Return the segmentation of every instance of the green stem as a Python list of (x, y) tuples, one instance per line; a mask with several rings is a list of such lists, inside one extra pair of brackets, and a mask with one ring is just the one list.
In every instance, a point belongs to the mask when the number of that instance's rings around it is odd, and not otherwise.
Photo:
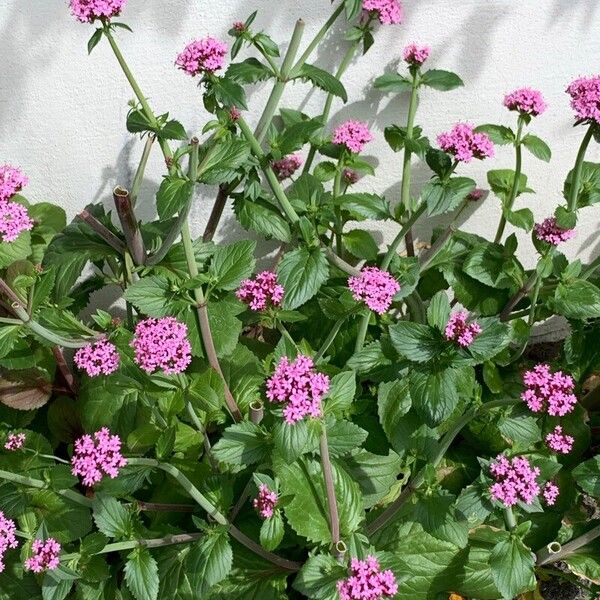
[(296, 348), (296, 350), (299, 350), (298, 346), (286, 328), (283, 323), (278, 320), (276, 322), (276, 326), (278, 330), (284, 338)]
[(588, 279), (593, 276), (595, 272), (600, 266), (600, 255), (584, 268), (580, 276), (581, 279)]
[(400, 231), (394, 239), (382, 261), (381, 266), (381, 270), (387, 270), (396, 253), (398, 247), (419, 217), (424, 213), (427, 208), (427, 206), (424, 202), (419, 208), (410, 215), (408, 220), (403, 224)]
[(340, 196), (341, 182), (343, 171), (343, 166), (344, 156), (342, 155), (338, 162), (333, 188), (333, 195), (332, 199), (334, 207), (335, 227), (336, 252), (338, 256), (343, 257), (343, 226), (344, 226), (341, 207), (337, 204), (336, 200)]
[(352, 276), (356, 276), (360, 275), (361, 271), (355, 267), (351, 265), (345, 261), (340, 257), (329, 247), (325, 247), (324, 249), (326, 257), (330, 263), (342, 271)]
[(340, 528), (339, 515), (332, 470), (331, 460), (330, 457), (325, 423), (321, 423), (320, 449), (320, 453), (328, 507), (329, 513), (329, 522), (333, 549), (336, 550), (340, 541)]
[(581, 178), (586, 152), (594, 132), (595, 124), (589, 125), (589, 127), (583, 139), (579, 149), (573, 173), (568, 201), (568, 207), (570, 212), (576, 212), (577, 208)]
[(504, 518), (506, 527), (509, 531), (513, 531), (517, 525), (514, 513), (511, 507), (506, 507), (504, 510)]
[(133, 206), (135, 206), (139, 193), (149, 158), (153, 144), (157, 136), (151, 134), (147, 136), (142, 155), (131, 186), (130, 198)]
[(321, 360), (335, 339), (345, 321), (346, 321), (347, 317), (345, 316), (337, 320), (334, 324), (332, 328), (327, 337), (319, 349), (314, 358), (314, 362), (317, 363)]
[(5, 317), (0, 317), (0, 323), (10, 325), (21, 325), (22, 321), (18, 319), (9, 318)]
[(364, 345), (366, 337), (371, 316), (371, 312), (369, 311), (363, 314), (360, 321), (357, 336), (355, 343), (355, 347), (354, 352), (357, 353), (361, 351)]
[(186, 410), (190, 419), (203, 438), (203, 442), (205, 453), (212, 468), (217, 469), (218, 465), (213, 456), (211, 445), (206, 432), (206, 429), (199, 418), (191, 402), (186, 401)]
[(573, 553), (580, 548), (588, 544), (600, 536), (600, 526), (596, 526), (591, 530), (562, 546), (559, 543), (557, 548), (552, 548), (556, 543), (550, 544), (545, 548), (541, 550), (537, 553), (537, 565), (540, 566), (557, 562), (564, 559), (567, 556)]

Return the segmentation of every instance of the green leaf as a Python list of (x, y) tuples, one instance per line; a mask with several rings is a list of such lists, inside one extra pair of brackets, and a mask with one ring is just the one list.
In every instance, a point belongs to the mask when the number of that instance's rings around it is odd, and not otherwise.
[(285, 254), (278, 267), (278, 280), (285, 290), (283, 305), (285, 309), (292, 310), (297, 308), (315, 296), (323, 283), (327, 280), (329, 271), (327, 260), (322, 248), (309, 249), (302, 247)]
[(440, 91), (449, 91), (455, 89), (464, 85), (462, 79), (454, 73), (442, 70), (429, 70), (422, 75), (421, 79), (421, 83), (427, 86)]
[(463, 266), (464, 272), (474, 279), (488, 286), (501, 289), (506, 288), (511, 288), (522, 285), (525, 277), (524, 269), (518, 260), (512, 255), (508, 255), (503, 245), (487, 242), (475, 246), (465, 259)]
[(479, 133), (484, 133), (491, 139), (494, 144), (502, 145), (513, 144), (516, 138), (514, 132), (510, 128), (503, 126), (491, 124), (487, 124), (476, 127), (475, 131)]
[(162, 275), (151, 275), (139, 279), (135, 283), (128, 287), (124, 295), (125, 300), (131, 303), (141, 312), (151, 317), (160, 317), (172, 315), (186, 309), (190, 304), (182, 298), (181, 293), (173, 290), (173, 282), (169, 279)]
[(451, 307), (446, 293), (443, 289), (435, 295), (431, 300), (427, 312), (427, 319), (429, 326), (437, 328), (440, 332), (444, 331), (450, 315)]
[(273, 205), (261, 199), (254, 201), (250, 201), (240, 196), (234, 200), (234, 207), (235, 213), (241, 225), (245, 229), (254, 231), (264, 236), (268, 239), (272, 238), (280, 241), (287, 242), (291, 241), (291, 235), (290, 228), (287, 222)]
[(130, 535), (132, 526), (132, 515), (119, 501), (112, 497), (99, 494), (94, 499), (93, 515), (94, 521), (100, 532), (109, 537), (114, 538), (125, 538)]
[(509, 330), (507, 324), (499, 322), (497, 318), (481, 318), (478, 321), (482, 328), (482, 332), (478, 335), (468, 349), (470, 353), (477, 362), (483, 362), (492, 358), (508, 346), (510, 341)]
[[(278, 150), (281, 155), (287, 155), (300, 149), (318, 131), (322, 128), (322, 121), (317, 118), (300, 121), (287, 128), (276, 138), (272, 144), (273, 147)], [(308, 174), (303, 174), (305, 179)]]
[(22, 328), (21, 325), (3, 325), (0, 328), (0, 358), (5, 357), (12, 349), (19, 337)]
[(163, 180), (157, 193), (156, 203), (158, 214), (161, 219), (168, 219), (183, 210), (191, 200), (193, 185), (191, 181), (175, 176), (166, 176)]
[(426, 161), (428, 166), (442, 179), (449, 174), (452, 168), (452, 158), (446, 153), (441, 150), (433, 148), (430, 148), (426, 154)]
[(556, 311), (568, 318), (577, 319), (587, 319), (600, 317), (600, 289), (592, 283), (585, 280), (577, 279), (564, 283), (560, 283), (556, 288), (554, 300)]
[(582, 463), (573, 470), (572, 474), (577, 484), (586, 492), (595, 498), (600, 497), (600, 455), (597, 456)]
[(328, 425), (327, 431), (328, 443), (331, 456), (342, 456), (360, 448), (368, 436), (368, 432), (350, 421), (344, 420), (340, 420)]
[(44, 576), (42, 584), (42, 600), (64, 600), (69, 594), (73, 586), (74, 581), (71, 579), (59, 579), (55, 578), (56, 572), (47, 572)]
[[(211, 78), (210, 87), (210, 92), (216, 101), (227, 107), (234, 106), (242, 110), (247, 110), (246, 96), (243, 87), (236, 82), (230, 79), (222, 77)], [(205, 101), (210, 99), (205, 96)]]
[(552, 154), (548, 145), (540, 138), (532, 134), (528, 134), (522, 139), (522, 144), (536, 157), (545, 162), (550, 162)]
[[(582, 208), (600, 202), (600, 164), (583, 161), (581, 176), (579, 181), (580, 185), (577, 196), (577, 208)], [(574, 173), (574, 169), (569, 172), (565, 181), (563, 194), (565, 198), (570, 198), (572, 184)]]
[(297, 77), (304, 80), (308, 80), (324, 91), (340, 98), (345, 102), (348, 100), (347, 93), (342, 83), (335, 77), (326, 71), (315, 66), (305, 63), (300, 70)]
[[(514, 180), (516, 175), (515, 171), (508, 169), (502, 169), (498, 170), (492, 170), (488, 171), (487, 176), (488, 182), (493, 192), (506, 204), (511, 196)], [(524, 193), (529, 193), (534, 191), (527, 187), (527, 176), (524, 174), (520, 174), (517, 192), (517, 197)]]
[(354, 371), (344, 371), (334, 376), (331, 380), (329, 391), (324, 402), (324, 410), (325, 414), (333, 414), (340, 417), (351, 405), (356, 392), (356, 377)]
[(261, 32), (254, 36), (254, 42), (260, 46), (269, 56), (275, 57), (279, 57), (280, 55), (279, 49), (277, 45), (268, 35)]
[(526, 547), (520, 539), (514, 537), (498, 542), (494, 547), (490, 555), (490, 564), (493, 580), (504, 599), (511, 600), (520, 593), (535, 588), (536, 582), (534, 572), (535, 561), (530, 549)]
[(214, 528), (206, 531), (206, 536), (191, 546), (186, 565), (186, 569), (195, 598), (203, 598), (207, 597), (209, 590), (228, 576), (232, 568), (233, 554), (226, 529), (221, 528)]
[(348, 211), (354, 219), (359, 220), (369, 219), (378, 220), (386, 220), (391, 218), (389, 203), (383, 198), (375, 194), (360, 193), (354, 194), (347, 194), (340, 196), (336, 199), (336, 204), (340, 206), (343, 210)]
[(391, 443), (395, 437), (400, 419), (410, 410), (412, 402), (410, 395), (408, 377), (390, 382), (385, 382), (380, 384), (378, 392), (378, 413), (380, 422), (384, 431)]
[[(242, 331), (242, 323), (236, 316), (243, 312), (244, 308), (242, 304), (236, 299), (230, 297), (226, 297), (221, 300), (209, 302), (207, 307), (209, 322), (213, 336), (216, 351), (219, 358), (229, 356), (235, 349), (240, 335)], [(188, 326), (188, 331), (192, 331), (197, 332), (195, 311), (188, 310), (187, 314), (189, 315)]]
[(528, 232), (532, 230), (534, 225), (534, 216), (532, 212), (529, 208), (524, 208), (515, 211), (511, 210), (505, 210), (504, 215), (507, 221), (514, 226), (524, 230)]
[(239, 83), (244, 83), (248, 84), (266, 80), (274, 76), (270, 68), (269, 68), (254, 57), (250, 57), (239, 63), (230, 63), (225, 76)]
[(131, 133), (140, 133), (148, 131), (156, 132), (156, 126), (150, 122), (144, 112), (138, 109), (131, 109), (127, 116), (126, 125), (127, 131)]
[(31, 254), (31, 233), (28, 231), (24, 231), (12, 242), (0, 242), (0, 268), (5, 268), (17, 261), (26, 259)]
[(315, 441), (312, 434), (309, 430), (308, 424), (306, 420), (302, 420), (296, 423), (290, 424), (280, 421), (275, 424), (273, 431), (273, 441), (276, 449), (286, 463), (293, 463), (298, 457), (307, 452), (315, 450), (316, 446)]
[(401, 93), (411, 92), (412, 88), (412, 82), (407, 78), (396, 73), (392, 73), (379, 76), (374, 83), (374, 88), (384, 92)]
[(215, 459), (228, 465), (235, 467), (241, 467), (260, 462), (265, 459), (268, 455), (269, 448), (265, 442), (265, 434), (259, 426), (247, 421), (232, 425), (225, 430), (221, 439), (217, 442), (213, 448), (213, 454)]
[(224, 182), (228, 182), (236, 176), (237, 170), (247, 162), (250, 155), (250, 148), (249, 144), (236, 138), (223, 141), (221, 140), (207, 150), (205, 155), (201, 157), (201, 160), (198, 173), (198, 180), (209, 185), (219, 184)]
[(427, 183), (423, 188), (421, 194), (423, 201), (428, 204), (427, 215), (432, 216), (442, 214), (457, 208), (476, 187), (476, 183), (472, 179), (464, 177), (453, 177), (446, 180), (435, 179)]
[(187, 140), (188, 136), (186, 131), (183, 125), (179, 121), (175, 120), (169, 120), (157, 133), (158, 137), (163, 139), (170, 140)]
[(337, 171), (337, 168), (335, 164), (329, 161), (325, 161), (319, 163), (315, 168), (313, 172), (314, 175), (319, 181), (324, 182), (334, 179)]
[(219, 289), (230, 290), (235, 290), (243, 279), (251, 275), (255, 265), (254, 253), (256, 245), (255, 241), (243, 240), (224, 246), (218, 246), (213, 257), (209, 270), (209, 274), (214, 278), (214, 286)]
[(285, 534), (283, 520), (279, 511), (276, 511), (273, 516), (264, 520), (260, 530), (260, 543), (266, 550), (271, 551), (275, 550), (281, 542)]
[(422, 324), (407, 321), (403, 321), (392, 325), (389, 330), (392, 343), (397, 351), (406, 358), (414, 362), (425, 362), (437, 357), (443, 348), (440, 335), (431, 328)]
[(90, 38), (87, 45), (88, 54), (90, 54), (102, 38), (103, 32), (103, 28), (97, 28)]
[(348, 251), (351, 254), (357, 258), (372, 261), (376, 259), (379, 252), (379, 248), (373, 237), (369, 232), (363, 230), (356, 229), (343, 233), (343, 240)]
[(125, 580), (127, 586), (133, 595), (137, 600), (157, 600), (158, 596), (159, 586), (158, 568), (157, 563), (146, 548), (139, 548), (130, 554), (124, 568)]
[(466, 521), (459, 521), (456, 514), (453, 506), (455, 497), (447, 492), (438, 490), (431, 493), (420, 496), (415, 505), (414, 510), (415, 520), (420, 523), (425, 531), (438, 539), (448, 541), (463, 549), (467, 544), (468, 540), (468, 526)]
[(337, 581), (347, 578), (347, 569), (339, 563), (329, 554), (317, 554), (319, 555), (309, 557), (295, 579), (293, 585), (294, 589), (302, 594), (307, 598), (314, 600), (337, 600), (339, 597), (337, 590)]
[(409, 387), (413, 405), (416, 411), (425, 421), (431, 427), (437, 426), (451, 415), (458, 403), (459, 398), (457, 387), (457, 371), (451, 368), (438, 371), (426, 372), (412, 371), (409, 377)]

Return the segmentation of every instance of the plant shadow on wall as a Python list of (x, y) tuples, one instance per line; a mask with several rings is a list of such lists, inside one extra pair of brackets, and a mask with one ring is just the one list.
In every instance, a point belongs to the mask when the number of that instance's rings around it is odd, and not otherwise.
[[(136, 98), (123, 125), (143, 142), (137, 169), (112, 191), (112, 206), (95, 202), (67, 225), (63, 209), (50, 203), (31, 203), (23, 196), (29, 180), (18, 167), (0, 167), (0, 600), (300, 599), (337, 600), (540, 599), (545, 584), (578, 581), (586, 600), (598, 595), (600, 521), (591, 513), (600, 494), (599, 417), (600, 261), (567, 260), (561, 247), (600, 204), (600, 165), (589, 160), (588, 149), (600, 140), (600, 77), (581, 77), (567, 87), (580, 146), (574, 166), (565, 166), (564, 201), (539, 224), (526, 203), (532, 193), (525, 173), (534, 160), (548, 162), (552, 151), (535, 131), (549, 114), (542, 92), (522, 87), (503, 98), (512, 125), (458, 123), (430, 140), (418, 103), (421, 94), (443, 94), (464, 85), (459, 75), (437, 67), (430, 48), (413, 43), (403, 49), (397, 68), (376, 78), (366, 100), (376, 114), (380, 95), (408, 105), (405, 113), (387, 109), (376, 116), (396, 166), (376, 165), (366, 152), (375, 134), (345, 108), (330, 122), (334, 100), (350, 101), (343, 80), (356, 55), (368, 52), (381, 28), (401, 25), (404, 10), (397, 0), (340, 0), (315, 38), (305, 39), (303, 21), (295, 23), (286, 52), (254, 23), (255, 13), (231, 26), (229, 44), (210, 36), (190, 43), (177, 55), (176, 66), (190, 82), (190, 99), (202, 99), (210, 118), (191, 140), (180, 122), (154, 110), (121, 51), (120, 40), (131, 32), (122, 0), (70, 0), (72, 14), (92, 29), (88, 49), (107, 44)], [(256, 272), (256, 243), (252, 238), (219, 245), (213, 242), (227, 201), (244, 231), (280, 249), (276, 268)], [(348, 49), (335, 76), (311, 62), (318, 46), (334, 24), (342, 22)], [(567, 319), (571, 330), (547, 363), (539, 361), (532, 330), (555, 314)], [(502, 211), (493, 241), (459, 230), (465, 215), (485, 203), (498, 202)], [(312, 116), (281, 103), (287, 85), (309, 81), (322, 95), (323, 106)], [(499, 144), (512, 150), (515, 168), (488, 171), (489, 192), (477, 188), (469, 172), (476, 160), (491, 164)], [(376, 176), (376, 168), (396, 168), (398, 204), (356, 186)], [(190, 230), (191, 205), (217, 185), (219, 190), (203, 236), (194, 240)], [(90, 293), (117, 289), (126, 306), (123, 319), (102, 309), (86, 314)], [(272, 90), (254, 128), (249, 127), (247, 90), (260, 82)], [(142, 186), (151, 154), (162, 156), (165, 175), (152, 196)], [(387, 223), (397, 234), (383, 252), (370, 232), (353, 228), (355, 223)], [(538, 257), (535, 267), (527, 270), (517, 257), (519, 228)], [(424, 247), (414, 241), (414, 230), (437, 225)]]

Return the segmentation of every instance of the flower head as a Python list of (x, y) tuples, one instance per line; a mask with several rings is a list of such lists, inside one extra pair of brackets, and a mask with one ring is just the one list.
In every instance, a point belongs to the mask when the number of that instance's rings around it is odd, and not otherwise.
[(372, 141), (373, 137), (366, 123), (354, 120), (349, 120), (339, 126), (334, 130), (333, 139), (333, 143), (339, 145), (345, 145), (348, 150), (355, 153), (360, 153), (368, 142)]
[(329, 376), (314, 371), (314, 363), (311, 357), (300, 355), (292, 362), (285, 356), (281, 358), (274, 373), (267, 381), (267, 397), (272, 402), (286, 404), (283, 412), (286, 423), (291, 424), (301, 420), (306, 416), (317, 417), (321, 416), (321, 401), (323, 397), (329, 390)]
[(534, 231), (537, 239), (552, 245), (556, 246), (571, 239), (576, 236), (576, 231), (573, 229), (563, 229), (557, 225), (557, 221), (555, 217), (548, 217), (541, 223), (535, 224)]
[(430, 47), (426, 46), (418, 46), (415, 42), (405, 47), (403, 51), (403, 57), (404, 61), (411, 65), (422, 66), (429, 56), (431, 51)]
[(0, 201), (0, 234), (3, 242), (9, 243), (15, 241), (23, 231), (31, 230), (34, 224), (28, 213), (27, 208), (16, 202), (4, 201)]
[(510, 460), (503, 455), (498, 455), (495, 462), (490, 463), (490, 471), (496, 482), (490, 487), (491, 497), (501, 502), (507, 507), (514, 506), (518, 501), (522, 501), (526, 504), (531, 504), (540, 493), (540, 488), (536, 479), (540, 474), (540, 468), (532, 467), (526, 457), (522, 456), (515, 457)]
[(61, 546), (54, 538), (49, 538), (45, 541), (37, 539), (33, 542), (32, 547), (33, 555), (25, 561), (25, 569), (37, 574), (47, 570), (55, 570), (59, 565), (59, 555), (61, 550)]
[(577, 119), (582, 120), (600, 122), (600, 75), (598, 76), (580, 78), (574, 81), (568, 86), (566, 91), (571, 97), (571, 107), (574, 109)]
[(246, 27), (245, 23), (240, 21), (237, 21), (233, 23), (232, 28), (238, 35), (246, 31)]
[(120, 361), (120, 357), (116, 347), (111, 343), (104, 339), (93, 344), (89, 344), (75, 352), (74, 361), (78, 368), (85, 371), (91, 378), (102, 374), (109, 375), (118, 369)]
[(545, 501), (547, 505), (552, 506), (555, 504), (560, 492), (559, 487), (555, 483), (551, 482), (547, 482), (544, 487), (543, 494)]
[(119, 15), (124, 7), (127, 0), (70, 0), (70, 7), (72, 15), (81, 22), (86, 23), (91, 23), (97, 19), (109, 19)]
[(343, 172), (343, 176), (344, 180), (348, 185), (352, 185), (357, 183), (360, 177), (358, 173), (358, 172), (355, 171), (351, 169), (346, 168)]
[(277, 160), (272, 163), (272, 167), (278, 179), (281, 181), (294, 175), (295, 172), (300, 168), (303, 163), (302, 157), (297, 154), (291, 154), (279, 160)]
[(490, 138), (485, 133), (478, 133), (474, 131), (475, 127), (471, 124), (467, 123), (457, 123), (451, 131), (439, 135), (437, 139), (439, 145), (442, 150), (453, 155), (459, 161), (467, 163), (474, 158), (482, 160), (486, 158), (490, 158), (494, 156), (494, 146)]
[(5, 567), (4, 562), (4, 556), (7, 550), (17, 548), (18, 544), (16, 537), (16, 526), (14, 521), (6, 517), (2, 511), (0, 511), (0, 573), (3, 572)]
[(0, 202), (5, 202), (23, 189), (29, 182), (28, 178), (23, 174), (21, 170), (15, 167), (6, 164), (0, 166)]
[(385, 313), (391, 305), (395, 294), (400, 290), (400, 286), (396, 280), (391, 274), (376, 267), (364, 267), (359, 276), (353, 276), (348, 279), (348, 286), (355, 300), (359, 302), (363, 302), (373, 311), (379, 314)]
[(531, 370), (524, 373), (523, 382), (527, 389), (521, 394), (522, 400), (526, 402), (530, 410), (536, 413), (545, 411), (552, 416), (563, 416), (573, 411), (578, 400), (573, 393), (575, 383), (571, 376), (564, 374), (561, 370), (553, 373), (548, 364), (538, 364)]
[(275, 492), (270, 490), (266, 484), (260, 484), (258, 495), (253, 501), (253, 505), (261, 517), (265, 519), (269, 518), (273, 516), (275, 507), (278, 501), (278, 494)]
[(71, 461), (72, 465), (72, 474), (83, 478), (83, 484), (88, 487), (100, 482), (105, 474), (114, 479), (119, 475), (119, 469), (127, 465), (127, 460), (121, 455), (121, 438), (117, 435), (112, 435), (108, 428), (104, 427), (92, 435), (86, 434), (76, 440), (74, 446), (74, 454)]
[(230, 108), (229, 112), (229, 116), (231, 120), (231, 121), (236, 122), (240, 119), (241, 115), (241, 111), (236, 107), (234, 106)]
[(397, 594), (398, 588), (394, 574), (391, 570), (382, 571), (379, 562), (375, 557), (370, 555), (364, 560), (353, 558), (351, 561), (351, 576), (344, 580), (338, 581), (337, 586), (338, 592), (341, 600), (379, 600), (383, 598), (391, 598)]
[(136, 326), (134, 338), (131, 344), (135, 351), (135, 361), (146, 373), (153, 373), (157, 370), (161, 370), (166, 374), (175, 374), (183, 372), (191, 362), (191, 346), (187, 336), (187, 326), (172, 317), (149, 318), (142, 321)]
[(7, 438), (4, 448), (9, 451), (15, 451), (22, 448), (26, 440), (26, 435), (23, 433), (13, 434), (15, 433), (10, 433)]
[(228, 50), (228, 45), (212, 37), (208, 37), (203, 39), (194, 41), (187, 45), (181, 53), (177, 56), (176, 65), (190, 75), (193, 76), (203, 73), (213, 73), (221, 69), (224, 65), (224, 60)]
[(516, 90), (506, 95), (504, 99), (504, 106), (511, 111), (516, 111), (522, 114), (527, 114), (533, 116), (541, 115), (547, 109), (547, 105), (540, 91), (535, 90), (531, 88), (525, 87)]
[(254, 311), (262, 311), (271, 306), (280, 306), (283, 299), (284, 292), (284, 288), (277, 283), (277, 277), (275, 273), (271, 271), (264, 271), (256, 275), (255, 279), (247, 279), (242, 281), (236, 295), (239, 300), (249, 305), (250, 309)]
[(467, 347), (472, 344), (476, 336), (480, 334), (482, 330), (481, 326), (475, 321), (468, 323), (469, 314), (465, 311), (460, 311), (455, 313), (451, 314), (445, 328), (444, 334), (447, 340), (455, 342), (462, 347)]
[(546, 436), (545, 440), (548, 447), (555, 452), (563, 454), (567, 454), (573, 449), (574, 439), (571, 435), (563, 434), (563, 428), (559, 425), (555, 427), (555, 429)]
[(477, 188), (468, 194), (467, 198), (469, 201), (476, 202), (482, 200), (486, 194), (486, 190), (479, 188)]
[(363, 0), (363, 10), (376, 13), (381, 24), (389, 25), (392, 24), (400, 24), (404, 17), (402, 4), (397, 0)]

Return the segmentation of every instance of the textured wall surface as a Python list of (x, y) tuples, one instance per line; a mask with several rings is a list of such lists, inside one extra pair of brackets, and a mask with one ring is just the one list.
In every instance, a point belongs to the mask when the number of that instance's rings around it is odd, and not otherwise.
[[(348, 104), (334, 103), (333, 124), (350, 117), (369, 121), (377, 138), (367, 149), (378, 169), (376, 178), (363, 179), (362, 189), (382, 193), (394, 201), (399, 193), (400, 156), (391, 152), (383, 139), (383, 128), (393, 122), (405, 124), (407, 98), (384, 96), (372, 89), (372, 80), (382, 72), (396, 69), (403, 46), (412, 41), (432, 45), (431, 67), (454, 70), (464, 78), (465, 87), (449, 93), (424, 92), (417, 120), (431, 139), (459, 120), (512, 124), (515, 118), (502, 107), (503, 94), (526, 84), (542, 90), (551, 108), (534, 123), (534, 132), (549, 142), (554, 153), (550, 166), (526, 154), (524, 170), (538, 195), (521, 197), (519, 207), (529, 204), (538, 219), (548, 215), (560, 200), (563, 180), (573, 162), (584, 130), (572, 127), (573, 118), (564, 89), (575, 76), (597, 74), (600, 51), (600, 1), (588, 0), (405, 0), (406, 18), (404, 25), (378, 28), (375, 45), (365, 57), (358, 57), (344, 80), (350, 98)], [(142, 146), (127, 133), (124, 124), (131, 92), (105, 40), (87, 57), (86, 43), (93, 30), (70, 17), (66, 0), (0, 0), (0, 33), (2, 62), (0, 82), (0, 161), (20, 165), (32, 179), (26, 195), (33, 201), (53, 201), (63, 206), (71, 218), (89, 201), (110, 201), (110, 191), (116, 183), (129, 183)], [(122, 18), (135, 31), (118, 33), (121, 47), (156, 112), (170, 111), (191, 133), (198, 132), (207, 118), (194, 81), (173, 67), (176, 55), (188, 41), (210, 34), (225, 39), (230, 24), (258, 8), (257, 28), (263, 28), (285, 47), (296, 18), (306, 20), (306, 42), (332, 11), (328, 0), (151, 0), (130, 0)], [(586, 210), (577, 238), (564, 247), (570, 256), (596, 254), (600, 251), (598, 210)], [(290, 85), (282, 103), (317, 115), (323, 104), (323, 93), (302, 84)], [(493, 234), (499, 215), (498, 201), (491, 197), (467, 215), (467, 230)], [(335, 27), (313, 59), (321, 68), (334, 69), (346, 47), (341, 23)], [(460, 172), (486, 184), (485, 172), (492, 168), (512, 168), (513, 158), (510, 148), (498, 148), (496, 160), (464, 166)], [(151, 160), (143, 190), (148, 200), (145, 217), (152, 216), (149, 203), (164, 173), (158, 151)], [(214, 196), (214, 189), (203, 190), (193, 214), (195, 231), (202, 231)], [(258, 118), (269, 90), (269, 84), (256, 86), (250, 93), (251, 120)], [(241, 235), (229, 214), (218, 233), (221, 238)], [(524, 237), (521, 254), (527, 264), (535, 260), (531, 243)], [(600, 161), (600, 145), (593, 144), (588, 159)], [(380, 242), (392, 239), (395, 230), (377, 231)], [(416, 181), (424, 181), (428, 171), (417, 167)]]

